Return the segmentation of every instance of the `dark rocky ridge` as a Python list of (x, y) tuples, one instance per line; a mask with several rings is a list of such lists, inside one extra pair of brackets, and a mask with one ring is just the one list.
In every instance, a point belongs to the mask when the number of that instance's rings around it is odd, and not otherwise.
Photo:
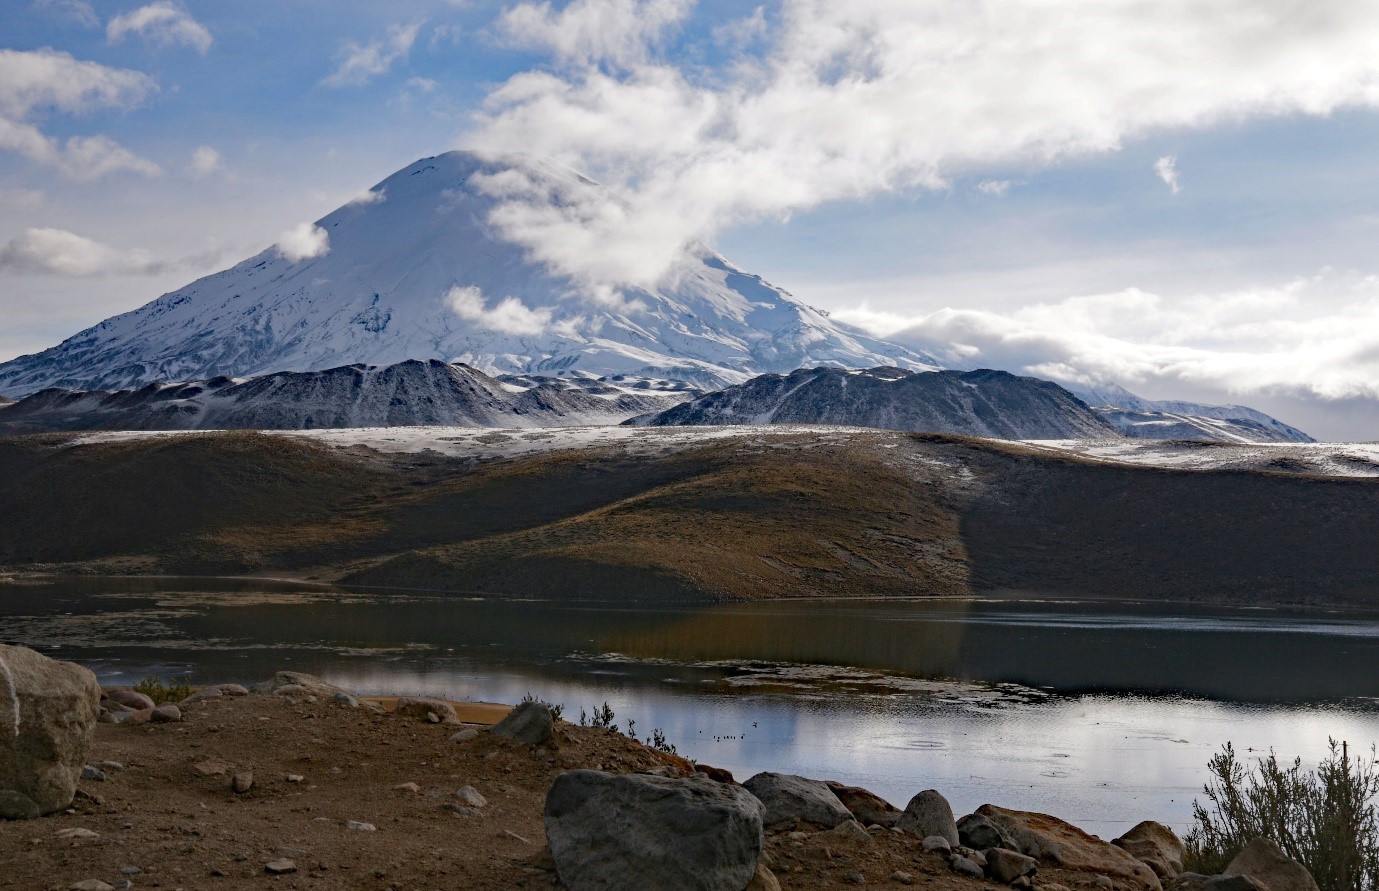
[(649, 417), (632, 419), (629, 424), (652, 426), (791, 424), (824, 424), (982, 436), (1001, 439), (1069, 439), (1119, 437), (1119, 433), (1071, 393), (1054, 383), (993, 370), (917, 372), (882, 367), (861, 371), (821, 368), (802, 369), (787, 375), (762, 375), (743, 384), (706, 395)]
[(385, 367), (350, 365), (319, 372), (284, 372), (240, 381), (225, 377), (171, 384), (150, 384), (138, 389), (111, 392), (50, 389), (35, 393), (6, 408), (0, 416), (0, 434), (92, 430), (319, 429), (323, 428), (407, 426), (524, 427), (618, 422), (630, 416), (665, 407), (693, 392), (669, 389), (632, 392), (595, 381), (525, 377), (509, 384), (463, 364), (412, 360)]

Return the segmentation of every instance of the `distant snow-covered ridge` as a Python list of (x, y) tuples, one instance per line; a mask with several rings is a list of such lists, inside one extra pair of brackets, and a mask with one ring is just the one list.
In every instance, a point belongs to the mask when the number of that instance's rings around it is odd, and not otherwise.
[(138, 389), (112, 392), (48, 389), (0, 409), (0, 433), (78, 430), (191, 430), (236, 429), (288, 430), (414, 426), (506, 427), (513, 428), (618, 423), (628, 417), (671, 406), (698, 393), (680, 384), (627, 380), (517, 378), (498, 380), (466, 366), (413, 360), (386, 367), (353, 365), (317, 372), (275, 374), (249, 379), (218, 378), (172, 384), (150, 384)]
[(653, 287), (619, 282), (576, 282), (556, 274), (500, 235), (488, 221), (496, 200), (478, 184), (495, 175), (518, 175), (558, 193), (616, 202), (606, 190), (570, 169), (529, 157), (496, 158), (454, 151), (408, 165), (373, 188), (367, 201), (354, 200), (317, 221), (319, 250), (303, 253), (272, 247), (227, 270), (207, 276), (131, 312), (108, 319), (42, 352), (0, 364), (0, 393), (18, 397), (48, 388), (124, 390), (155, 383), (323, 370), (351, 364), (386, 366), (413, 359), (461, 362), (490, 374), (633, 376), (677, 380), (706, 388), (741, 382), (763, 372), (786, 372), (804, 366), (937, 368), (936, 360), (839, 323), (701, 245), (688, 246), (676, 267)]

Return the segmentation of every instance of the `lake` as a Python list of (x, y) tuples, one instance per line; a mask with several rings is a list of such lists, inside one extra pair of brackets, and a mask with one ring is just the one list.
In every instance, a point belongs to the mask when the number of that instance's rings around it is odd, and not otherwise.
[(1107, 838), (1146, 818), (1185, 830), (1210, 757), (1227, 740), (1249, 756), (1273, 750), (1315, 763), (1332, 736), (1366, 752), (1379, 735), (1379, 616), (1346, 612), (1233, 609), (1139, 603), (997, 599), (642, 605), (489, 600), (423, 593), (382, 592), (260, 580), (83, 578), (0, 585), (0, 639), (90, 666), (104, 683), (133, 683), (145, 676), (252, 683), (283, 667), (310, 672), (359, 692), (445, 695), (453, 698), (513, 703), (529, 693), (562, 705), (569, 720), (606, 703), (643, 738), (659, 728), (684, 756), (732, 770), (741, 779), (763, 768), (863, 785), (901, 806), (919, 789), (939, 788), (961, 816), (986, 802), (1053, 813)]

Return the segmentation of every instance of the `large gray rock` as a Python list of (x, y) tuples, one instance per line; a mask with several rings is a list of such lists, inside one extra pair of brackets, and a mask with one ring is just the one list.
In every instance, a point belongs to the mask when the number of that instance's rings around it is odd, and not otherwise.
[(561, 883), (571, 891), (663, 889), (667, 891), (741, 891), (752, 881), (762, 854), (762, 804), (745, 789), (700, 778), (680, 779), (640, 775), (621, 775), (589, 770), (573, 770), (558, 775), (545, 801), (545, 824), (548, 842)]
[(826, 783), (793, 775), (764, 772), (749, 778), (743, 786), (762, 802), (764, 809), (764, 823), (769, 826), (794, 820), (830, 829), (854, 817)]
[(960, 843), (964, 846), (977, 850), (992, 848), (1016, 849), (1016, 843), (1011, 839), (986, 817), (979, 814), (970, 814), (957, 821), (957, 827)]
[(520, 704), (501, 721), (492, 727), (491, 731), (495, 736), (505, 737), (530, 745), (539, 745), (550, 738), (554, 729), (554, 716), (550, 707), (545, 703), (534, 701), (527, 701)]
[(1246, 876), (1262, 883), (1272, 891), (1318, 891), (1318, 886), (1310, 872), (1301, 864), (1287, 856), (1273, 840), (1261, 837), (1250, 841), (1222, 872), (1227, 876)]
[(901, 813), (898, 808), (868, 790), (831, 781), (825, 783), (863, 826), (878, 825), (888, 828), (894, 826)]
[(1153, 821), (1143, 821), (1111, 843), (1123, 849), (1148, 866), (1163, 882), (1179, 875), (1183, 870), (1184, 844), (1169, 827)]
[(937, 790), (925, 790), (915, 795), (910, 801), (896, 823), (896, 828), (921, 838), (932, 836), (941, 836), (954, 846), (960, 843), (957, 826), (950, 804)]
[(993, 848), (985, 852), (987, 863), (986, 871), (991, 878), (1003, 884), (1009, 884), (1021, 876), (1032, 875), (1037, 871), (1037, 861), (1033, 858), (1020, 853), (1000, 848)]
[(11, 819), (33, 818), (69, 807), (89, 753), (96, 724), (101, 692), (92, 672), (72, 663), (55, 661), (24, 647), (0, 645), (0, 817)]

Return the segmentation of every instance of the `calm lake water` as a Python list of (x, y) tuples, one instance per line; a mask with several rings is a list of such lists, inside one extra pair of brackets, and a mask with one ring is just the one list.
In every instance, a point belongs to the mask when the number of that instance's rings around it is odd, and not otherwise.
[(1221, 609), (1147, 604), (1018, 600), (810, 602), (664, 606), (495, 601), (422, 594), (394, 594), (261, 581), (166, 579), (63, 579), (47, 584), (0, 584), (0, 639), (88, 665), (107, 683), (133, 682), (149, 674), (203, 681), (254, 682), (283, 667), (307, 671), (361, 692), (442, 694), (457, 699), (514, 702), (528, 693), (565, 705), (567, 719), (606, 702), (643, 737), (659, 727), (682, 754), (746, 776), (766, 768), (866, 786), (900, 805), (921, 788), (938, 788), (961, 815), (986, 802), (1053, 813), (1109, 838), (1144, 818), (1185, 829), (1210, 756), (1229, 740), (1245, 752), (1321, 758), (1329, 735), (1366, 750), (1379, 736), (1379, 616), (1348, 613)]

